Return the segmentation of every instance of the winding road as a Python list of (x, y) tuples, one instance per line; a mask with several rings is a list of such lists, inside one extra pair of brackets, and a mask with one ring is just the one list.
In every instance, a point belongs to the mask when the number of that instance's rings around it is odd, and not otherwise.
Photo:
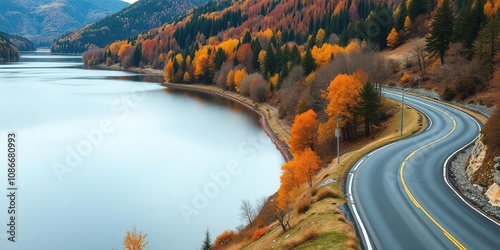
[[(463, 200), (451, 187), (445, 175), (445, 164), (455, 152), (475, 141), (481, 128), (477, 121), (463, 112), (446, 105), (415, 96), (405, 95), (405, 103), (419, 110), (427, 116), (428, 128), (418, 135), (399, 141), (374, 151), (360, 159), (351, 170), (346, 181), (346, 192), (349, 199), (348, 203), (356, 222), (365, 249), (500, 249), (500, 224), (481, 214)], [(401, 102), (401, 93), (386, 90), (384, 96)]]

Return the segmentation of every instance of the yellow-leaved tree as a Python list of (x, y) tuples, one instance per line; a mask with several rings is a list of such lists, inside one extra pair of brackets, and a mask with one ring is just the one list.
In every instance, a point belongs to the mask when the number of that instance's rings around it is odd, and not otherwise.
[(147, 234), (142, 234), (142, 232), (137, 232), (137, 231), (134, 225), (133, 230), (129, 231), (129, 230), (126, 231), (126, 235), (123, 242), (123, 245), (126, 250), (142, 250), (146, 248), (146, 247), (149, 243), (146, 238), (147, 238)]

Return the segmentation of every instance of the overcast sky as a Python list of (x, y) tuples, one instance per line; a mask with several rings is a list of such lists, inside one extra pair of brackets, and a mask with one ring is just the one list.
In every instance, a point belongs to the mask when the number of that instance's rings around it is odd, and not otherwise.
[(133, 3), (139, 0), (122, 0), (129, 3)]

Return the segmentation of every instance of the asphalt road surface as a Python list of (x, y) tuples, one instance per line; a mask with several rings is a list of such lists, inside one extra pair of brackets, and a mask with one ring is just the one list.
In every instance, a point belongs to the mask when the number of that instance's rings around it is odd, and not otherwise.
[[(425, 131), (417, 135), (384, 147), (365, 156), (351, 169), (346, 182), (346, 192), (349, 199), (349, 205), (356, 221), (365, 249), (496, 249), (500, 249), (500, 225), (480, 213), (470, 206), (453, 190), (445, 177), (445, 163), (453, 153), (475, 140), (481, 129), (479, 123), (467, 114), (446, 105), (410, 95), (405, 95), (405, 103), (421, 111), (426, 115), (429, 125)], [(401, 93), (392, 91), (384, 91), (384, 95), (389, 98), (401, 101)]]

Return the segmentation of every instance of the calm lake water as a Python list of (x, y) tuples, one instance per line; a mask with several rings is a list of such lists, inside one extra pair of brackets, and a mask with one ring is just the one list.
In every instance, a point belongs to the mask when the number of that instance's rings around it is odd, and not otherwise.
[[(261, 129), (256, 115), (239, 104), (212, 95), (170, 90), (155, 83), (159, 78), (124, 72), (83, 69), (80, 57), (52, 56), (46, 52), (24, 53), (20, 63), (0, 65), (0, 185), (2, 197), (0, 201), (0, 249), (121, 249), (125, 231), (135, 226), (138, 230), (148, 234), (149, 249), (199, 249), (207, 227), (214, 237), (227, 229), (233, 229), (240, 224), (239, 207), (242, 199), (254, 200), (274, 193), (279, 187), (280, 166), (284, 161), (280, 153)], [(17, 162), (15, 184), (17, 188), (15, 204), (16, 243), (8, 242), (9, 207), (7, 161), (7, 135), (10, 131), (17, 134)]]

